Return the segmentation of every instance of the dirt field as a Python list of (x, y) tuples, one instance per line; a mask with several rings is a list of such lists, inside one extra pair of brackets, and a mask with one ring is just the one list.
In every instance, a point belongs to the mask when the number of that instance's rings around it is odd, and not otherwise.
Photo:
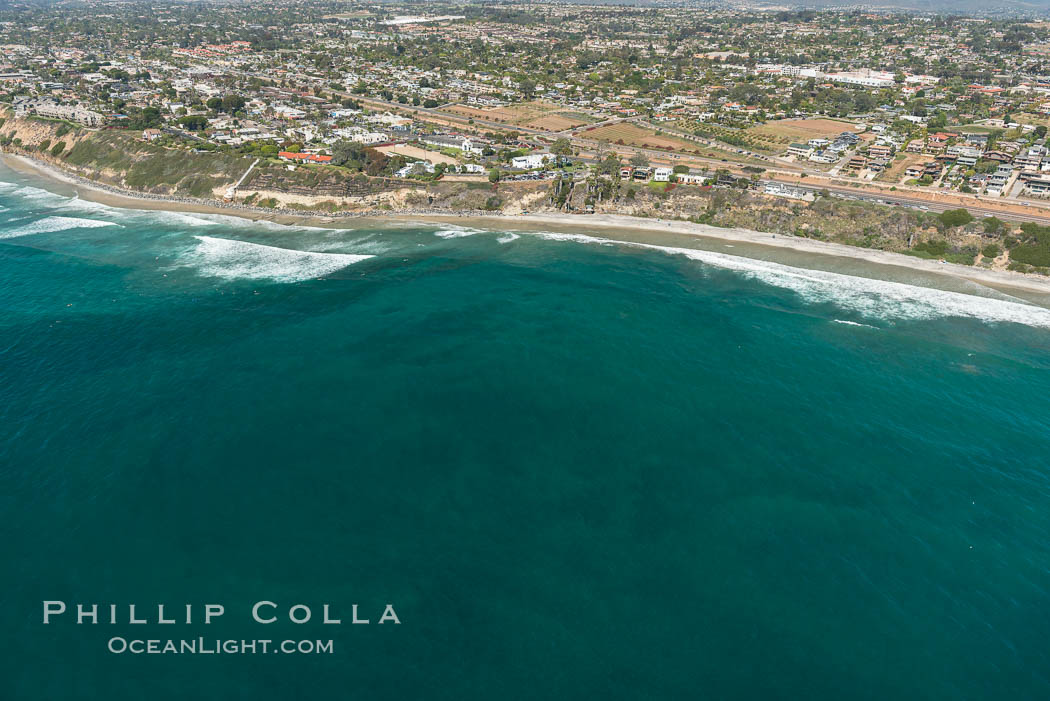
[(610, 143), (673, 151), (700, 153), (705, 148), (700, 144), (694, 143), (676, 137), (665, 135), (658, 135), (653, 131), (628, 123), (618, 123), (580, 132), (579, 136), (584, 138), (607, 141)]
[(558, 106), (540, 102), (531, 102), (499, 108), (487, 109), (477, 108), (464, 105), (453, 105), (444, 109), (448, 112), (472, 118), (520, 126), (525, 126), (529, 122), (538, 120), (559, 109)]
[(905, 176), (905, 171), (912, 165), (929, 161), (931, 157), (920, 154), (904, 154), (904, 158), (900, 160), (893, 160), (888, 168), (877, 176), (877, 181), (891, 183), (900, 183)]
[(438, 152), (426, 150), (418, 147), (405, 144), (399, 144), (391, 146), (387, 146), (376, 149), (388, 155), (399, 154), (411, 158), (426, 160), (436, 164), (438, 163), (455, 164), (459, 162), (456, 159)]
[(523, 125), (532, 128), (553, 131), (563, 131), (587, 124), (589, 122), (581, 116), (574, 115), (570, 113), (562, 114), (551, 114), (529, 122)]
[(831, 138), (844, 131), (856, 132), (852, 123), (828, 119), (802, 119), (800, 120), (782, 120), (768, 123), (748, 129), (748, 131), (775, 139), (783, 143), (788, 143), (800, 141), (807, 141), (814, 138)]

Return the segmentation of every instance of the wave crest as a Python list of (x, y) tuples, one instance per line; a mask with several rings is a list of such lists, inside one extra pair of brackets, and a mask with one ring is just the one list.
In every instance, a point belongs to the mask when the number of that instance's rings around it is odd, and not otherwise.
[(113, 222), (90, 219), (59, 216), (49, 216), (15, 229), (0, 233), (0, 239), (10, 238), (82, 228), (95, 228), (115, 226), (122, 226)]
[(228, 280), (243, 279), (267, 279), (280, 282), (295, 282), (326, 275), (373, 256), (366, 255), (304, 251), (281, 248), (237, 240), (195, 235), (198, 242), (197, 247), (184, 261), (185, 265), (195, 267), (200, 275)]

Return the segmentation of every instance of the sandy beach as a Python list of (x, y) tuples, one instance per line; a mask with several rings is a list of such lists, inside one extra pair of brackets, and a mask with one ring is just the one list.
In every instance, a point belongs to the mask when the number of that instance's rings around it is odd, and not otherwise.
[(68, 186), (81, 198), (110, 206), (142, 210), (161, 210), (216, 214), (287, 224), (356, 228), (371, 220), (377, 222), (396, 220), (404, 221), (443, 222), (496, 229), (569, 230), (607, 236), (625, 241), (638, 240), (645, 243), (658, 234), (682, 236), (790, 251), (819, 261), (816, 257), (847, 259), (884, 266), (909, 269), (929, 275), (946, 276), (998, 289), (1023, 290), (1038, 295), (1050, 295), (1050, 277), (947, 263), (907, 255), (797, 237), (733, 228), (722, 228), (682, 221), (606, 214), (578, 215), (555, 213), (534, 213), (518, 215), (419, 213), (377, 213), (331, 216), (276, 212), (250, 207), (225, 205), (116, 192), (31, 158), (12, 154), (2, 154), (2, 161), (14, 170), (37, 175)]

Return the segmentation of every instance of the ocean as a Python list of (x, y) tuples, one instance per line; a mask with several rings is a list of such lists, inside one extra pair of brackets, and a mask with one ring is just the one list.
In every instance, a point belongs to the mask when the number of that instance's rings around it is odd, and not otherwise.
[[(285, 226), (215, 215), (117, 209), (72, 197), (65, 189), (4, 168), (0, 172), (0, 495), (3, 518), (0, 696), (5, 699), (584, 699), (1046, 699), (1050, 691), (1050, 311), (1014, 294), (918, 273), (667, 234), (628, 245), (608, 231), (549, 231), (419, 222), (355, 222), (352, 228)], [(110, 652), (114, 639), (331, 641), (331, 652), (248, 654)], [(193, 623), (159, 624), (157, 604), (179, 614), (191, 604)], [(75, 604), (100, 607), (99, 623), (76, 623)], [(272, 625), (252, 621), (251, 606), (260, 600), (278, 618)], [(63, 601), (69, 610), (43, 625), (43, 601)], [(298, 625), (287, 617), (292, 606), (309, 606), (312, 620)], [(224, 605), (224, 615), (204, 626), (206, 604)], [(150, 622), (129, 624), (128, 603)], [(399, 622), (378, 622), (390, 603)], [(341, 624), (322, 624), (324, 604)]]

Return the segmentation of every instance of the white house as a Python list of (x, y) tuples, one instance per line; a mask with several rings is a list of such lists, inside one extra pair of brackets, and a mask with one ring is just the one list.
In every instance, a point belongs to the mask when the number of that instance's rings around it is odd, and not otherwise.
[(682, 173), (677, 175), (678, 182), (684, 184), (691, 184), (702, 185), (709, 178), (705, 174), (701, 174)]
[(554, 161), (550, 154), (536, 153), (524, 156), (514, 157), (511, 162), (512, 167), (522, 169), (529, 170), (541, 168), (548, 162)]
[(673, 172), (672, 168), (668, 167), (655, 167), (652, 180), (655, 182), (668, 182)]

